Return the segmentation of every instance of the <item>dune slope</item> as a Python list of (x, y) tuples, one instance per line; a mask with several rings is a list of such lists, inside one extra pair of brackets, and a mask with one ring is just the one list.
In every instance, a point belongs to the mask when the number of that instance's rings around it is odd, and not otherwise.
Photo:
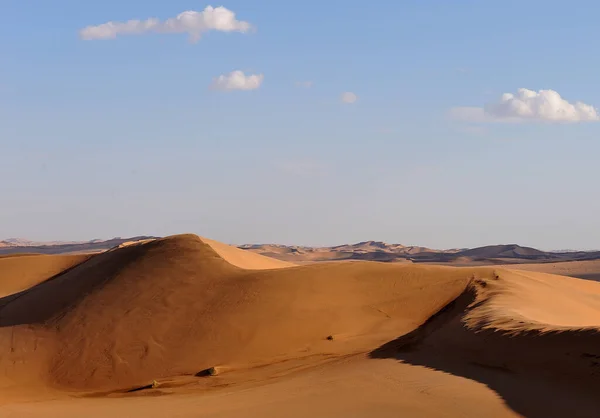
[(585, 261), (577, 261), (553, 263), (521, 264), (508, 267), (520, 270), (541, 272), (590, 280), (600, 281), (600, 260), (589, 260)]
[(207, 244), (221, 257), (231, 264), (242, 269), (253, 270), (261, 270), (291, 267), (295, 265), (294, 263), (279, 260), (258, 254), (221, 243), (217, 241), (202, 238), (202, 241)]

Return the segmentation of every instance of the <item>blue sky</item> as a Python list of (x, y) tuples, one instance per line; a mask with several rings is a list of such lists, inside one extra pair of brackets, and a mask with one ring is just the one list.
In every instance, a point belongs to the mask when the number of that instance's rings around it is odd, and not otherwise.
[[(193, 42), (188, 33), (168, 33), (163, 23), (185, 11), (203, 12), (210, 4), (201, 1), (107, 0), (102, 2), (10, 0), (0, 4), (0, 239), (16, 236), (42, 240), (107, 238), (118, 236), (191, 232), (230, 243), (268, 242), (325, 245), (371, 239), (443, 248), (514, 242), (546, 249), (600, 248), (600, 195), (597, 183), (600, 178), (600, 125), (594, 108), (600, 106), (599, 59), (594, 51), (600, 30), (597, 24), (600, 3), (581, 0), (575, 7), (562, 1), (407, 1), (366, 3), (350, 0), (287, 2), (234, 0), (219, 4), (235, 14), (235, 22), (249, 22), (251, 30), (225, 32), (205, 22), (200, 40)], [(82, 30), (93, 25), (158, 18), (162, 29), (133, 34), (120, 32), (110, 39), (84, 39)], [(221, 74), (226, 82), (233, 71), (261, 78), (254, 84), (220, 84), (215, 81)], [(343, 103), (342, 93), (356, 94), (355, 103)]]

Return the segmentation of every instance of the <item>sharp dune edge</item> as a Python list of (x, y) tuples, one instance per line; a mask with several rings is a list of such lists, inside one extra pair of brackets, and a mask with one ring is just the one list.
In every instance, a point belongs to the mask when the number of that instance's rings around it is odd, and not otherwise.
[[(342, 262), (296, 266), (189, 234), (127, 245), (93, 256), (41, 256), (0, 258), (0, 405), (17, 416), (49, 416), (42, 403), (28, 404), (32, 400), (95, 396), (57, 404), (62, 409), (54, 416), (78, 416), (88, 401), (104, 414), (122, 413), (135, 404), (135, 416), (164, 416), (155, 411), (155, 399), (131, 398), (132, 404), (113, 404), (109, 397), (157, 382), (159, 389), (148, 389), (148, 393), (161, 394), (193, 389), (202, 392), (203, 407), (185, 414), (188, 397), (166, 397), (172, 408), (182, 408), (178, 416), (238, 416), (245, 411), (256, 416), (299, 416), (316, 412), (305, 405), (314, 401), (325, 417), (361, 410), (376, 398), (377, 405), (353, 416), (476, 416), (598, 416), (600, 373), (600, 283), (540, 273), (485, 267), (467, 268), (362, 262)], [(202, 371), (213, 367), (220, 372), (215, 381), (232, 388), (239, 384), (254, 394), (243, 409), (234, 409), (235, 400), (244, 403), (244, 392), (226, 392), (232, 401), (220, 404)], [(279, 394), (297, 409), (279, 411), (270, 398)], [(427, 397), (422, 390), (410, 392), (424, 383), (440, 397)], [(318, 390), (330, 395), (319, 401)], [(455, 399), (466, 399), (464, 408)], [(341, 387), (339, 382), (355, 382)]]

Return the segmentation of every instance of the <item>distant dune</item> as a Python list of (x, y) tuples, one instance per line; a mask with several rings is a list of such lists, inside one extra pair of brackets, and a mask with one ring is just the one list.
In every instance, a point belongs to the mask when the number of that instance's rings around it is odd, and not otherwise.
[(244, 245), (240, 247), (249, 251), (286, 261), (298, 263), (341, 260), (360, 260), (390, 262), (447, 263), (469, 265), (509, 264), (522, 263), (537, 263), (600, 259), (600, 251), (588, 251), (549, 252), (512, 244), (508, 245), (497, 245), (466, 249), (436, 250), (424, 247), (408, 246), (372, 241), (329, 247), (311, 247), (272, 245), (268, 244)]
[[(165, 411), (180, 417), (213, 416), (349, 416), (363, 417), (376, 416), (528, 416), (532, 417), (597, 416), (600, 405), (597, 395), (600, 373), (600, 283), (541, 273), (493, 267), (454, 267), (357, 261), (296, 266), (189, 234), (136, 242), (90, 256), (29, 256), (0, 258), (0, 353), (0, 407), (16, 416), (164, 416)], [(147, 397), (176, 393), (181, 397)]]
[[(301, 265), (307, 263), (354, 260), (387, 262), (447, 264), (465, 266), (534, 263), (551, 263), (575, 261), (600, 260), (600, 251), (572, 251), (550, 252), (514, 244), (506, 245), (495, 245), (475, 248), (439, 250), (417, 246), (407, 246), (400, 244), (390, 244), (378, 241), (366, 241), (353, 244), (346, 244), (328, 247), (291, 246), (271, 244), (254, 244), (237, 246), (242, 250), (289, 263)], [(45, 243), (35, 242), (24, 239), (11, 239), (0, 242), (0, 255), (25, 253), (34, 254), (72, 254), (95, 253), (106, 251), (115, 247), (158, 238), (151, 235), (127, 238), (115, 238), (108, 240), (94, 240), (82, 242), (49, 242)]]

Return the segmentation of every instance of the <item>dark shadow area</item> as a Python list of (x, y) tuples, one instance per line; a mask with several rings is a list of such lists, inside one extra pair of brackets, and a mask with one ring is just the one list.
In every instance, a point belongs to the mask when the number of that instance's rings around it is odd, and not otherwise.
[(126, 390), (125, 393), (131, 393), (138, 392), (144, 390), (153, 389), (154, 387), (154, 385), (153, 384), (149, 384), (147, 385), (141, 386)]
[(214, 367), (210, 367), (210, 368), (202, 370), (196, 373), (194, 376), (199, 377), (203, 377), (216, 376), (218, 373), (217, 369)]
[(141, 245), (122, 248), (117, 252), (107, 252), (96, 255), (26, 290), (4, 297), (0, 299), (0, 328), (21, 325), (44, 324), (52, 318), (60, 317), (63, 312), (100, 286), (109, 281), (125, 266), (145, 253)]
[(371, 358), (393, 358), (408, 364), (425, 367), (482, 383), (498, 394), (513, 411), (526, 417), (536, 418), (561, 417), (600, 417), (600, 333), (593, 331), (572, 331), (557, 333), (528, 332), (513, 336), (492, 331), (474, 332), (465, 328), (461, 320), (468, 306), (475, 299), (469, 290), (414, 331), (384, 345), (370, 353)]
[(600, 273), (596, 274), (585, 274), (575, 275), (571, 275), (571, 277), (577, 278), (594, 281), (600, 281)]

